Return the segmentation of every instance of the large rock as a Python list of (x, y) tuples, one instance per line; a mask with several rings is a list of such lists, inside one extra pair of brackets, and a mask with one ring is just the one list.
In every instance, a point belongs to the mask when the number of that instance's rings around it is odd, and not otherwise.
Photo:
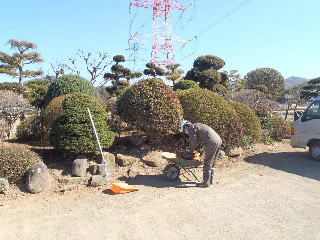
[(4, 194), (8, 192), (9, 188), (9, 183), (7, 179), (1, 178), (0, 179), (0, 193), (4, 193)]
[[(92, 175), (98, 175), (105, 176), (106, 174), (105, 169), (105, 165), (103, 164), (95, 164), (97, 165), (93, 165), (89, 167), (89, 170)], [(107, 169), (109, 172), (110, 175), (112, 172), (112, 168), (111, 166), (107, 166)]]
[(236, 147), (238, 148), (227, 148), (225, 152), (226, 155), (230, 157), (237, 157), (243, 154), (243, 149), (240, 147)]
[(26, 180), (27, 190), (32, 193), (39, 193), (43, 191), (49, 184), (50, 180), (50, 175), (48, 170), (45, 164), (43, 163), (36, 163), (38, 164), (34, 164), (27, 172), (27, 175)]
[(91, 186), (96, 187), (100, 186), (107, 185), (111, 184), (112, 182), (111, 178), (107, 177), (99, 176), (93, 176), (91, 179), (90, 184)]
[(139, 159), (131, 156), (121, 155), (123, 154), (117, 154), (116, 157), (116, 163), (120, 166), (128, 166), (133, 164), (138, 161), (139, 161)]
[(79, 177), (83, 177), (86, 176), (86, 172), (88, 168), (89, 167), (87, 158), (81, 157), (81, 158), (79, 157), (73, 161), (72, 168), (72, 175)]
[(168, 161), (162, 156), (162, 152), (156, 151), (152, 151), (147, 154), (147, 155), (142, 158), (142, 161), (147, 165), (151, 167), (165, 167), (168, 163)]
[[(114, 154), (107, 152), (103, 152), (105, 159), (109, 165), (110, 167), (114, 168), (115, 166), (115, 161), (116, 163), (115, 159), (116, 159)], [(103, 163), (101, 154), (98, 154), (95, 159), (96, 159), (97, 162), (101, 164)]]

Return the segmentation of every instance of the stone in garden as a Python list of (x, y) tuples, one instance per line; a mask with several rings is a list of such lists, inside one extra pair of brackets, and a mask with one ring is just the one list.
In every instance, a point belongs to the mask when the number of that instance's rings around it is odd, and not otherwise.
[(8, 193), (9, 187), (9, 183), (7, 179), (1, 178), (0, 179), (0, 193), (4, 193), (4, 195), (7, 191)]
[(69, 185), (77, 185), (81, 184), (86, 185), (89, 183), (91, 177), (89, 176), (85, 176), (87, 177), (66, 177), (58, 179), (58, 182), (62, 184)]
[(82, 157), (74, 160), (72, 166), (72, 175), (79, 177), (83, 177), (86, 176), (86, 172), (89, 166), (88, 163), (87, 158)]
[(147, 154), (147, 155), (142, 158), (142, 161), (147, 165), (151, 167), (165, 167), (168, 163), (168, 161), (162, 156), (162, 152), (156, 151), (152, 151)]
[(48, 170), (45, 164), (43, 163), (36, 163), (38, 164), (34, 164), (27, 172), (27, 175), (26, 180), (27, 190), (32, 193), (39, 193), (43, 191), (49, 184), (50, 179), (50, 175)]
[(97, 175), (98, 176), (93, 176), (91, 179), (90, 185), (94, 187), (95, 187), (111, 184), (112, 180), (108, 177), (105, 177)]
[[(115, 155), (111, 153), (107, 152), (105, 152), (103, 153), (106, 160), (112, 168), (115, 167)], [(100, 153), (96, 158), (97, 162), (102, 164), (102, 157)]]
[[(106, 169), (104, 164), (100, 164), (98, 165), (97, 166), (97, 174), (95, 175), (99, 175), (104, 176), (106, 175), (106, 171), (105, 171)], [(109, 173), (110, 175), (112, 171), (112, 170), (110, 166), (107, 166), (107, 170)]]
[(98, 165), (91, 165), (88, 170), (89, 170), (90, 174), (93, 175), (97, 175), (98, 167)]
[[(89, 170), (92, 175), (99, 175), (104, 176), (105, 174), (105, 165), (103, 164), (96, 164), (98, 165), (93, 165), (89, 167)], [(111, 166), (107, 166), (107, 168), (109, 172), (110, 175), (112, 171), (112, 170)]]
[(131, 156), (126, 156), (121, 154), (117, 154), (116, 157), (116, 163), (120, 166), (128, 166), (133, 164), (138, 161), (139, 161), (139, 159)]
[(234, 148), (230, 149), (232, 148), (227, 148), (225, 153), (226, 153), (227, 156), (232, 157), (237, 157), (243, 154), (243, 149), (240, 147), (236, 148)]

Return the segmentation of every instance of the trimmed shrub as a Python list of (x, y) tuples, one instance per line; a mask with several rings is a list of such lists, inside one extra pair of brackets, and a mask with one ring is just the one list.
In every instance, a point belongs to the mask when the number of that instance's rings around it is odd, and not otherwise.
[(211, 127), (219, 134), (222, 139), (224, 147), (235, 147), (240, 145), (242, 141), (243, 137), (243, 129), (241, 121), (237, 113), (230, 104), (226, 102), (222, 97), (215, 93), (209, 90), (203, 89), (197, 89), (193, 88), (188, 90), (182, 91), (177, 92), (184, 111), (184, 118), (194, 123), (201, 123), (206, 124)]
[(209, 69), (213, 69), (217, 71), (225, 66), (225, 61), (219, 57), (211, 55), (207, 55), (205, 56), (201, 56), (197, 58), (194, 62), (193, 66), (201, 71)]
[(112, 144), (114, 139), (114, 134), (109, 129), (107, 122), (107, 111), (105, 106), (101, 100), (95, 97), (86, 95), (81, 93), (77, 93), (65, 97), (65, 98), (62, 104), (63, 108), (63, 114), (58, 117), (52, 124), (50, 135), (50, 142), (57, 150), (67, 150), (71, 152), (83, 153), (86, 152), (94, 152), (99, 150), (90, 121), (87, 110), (89, 108), (93, 117), (100, 140), (101, 146), (105, 149), (109, 148)]
[(256, 89), (263, 92), (270, 98), (274, 100), (277, 100), (281, 95), (285, 89), (285, 82), (284, 78), (281, 74), (281, 73), (274, 69), (270, 68), (259, 68), (250, 72), (245, 76), (246, 82), (246, 88), (251, 89)]
[(170, 87), (164, 84), (161, 79), (153, 78), (138, 82), (134, 85), (126, 90), (120, 97), (117, 104), (118, 111), (121, 118), (136, 129), (140, 130), (152, 135), (160, 135), (178, 132), (179, 128), (179, 122), (182, 118), (183, 110), (178, 98)]
[(289, 138), (290, 136), (290, 131), (291, 127), (290, 123), (284, 120), (281, 116), (277, 114), (273, 114), (263, 118), (261, 120), (263, 128), (265, 131), (265, 135), (266, 135), (276, 141), (280, 141), (283, 139)]
[[(228, 86), (228, 80), (229, 80), (227, 75), (217, 71), (224, 67), (225, 63), (224, 60), (216, 56), (210, 55), (204, 55), (206, 56), (201, 56), (197, 58), (194, 62), (193, 67), (190, 71), (187, 72), (185, 79), (189, 79), (198, 82), (200, 87), (208, 89), (212, 91), (215, 91), (222, 95)], [(221, 86), (216, 87), (214, 86), (218, 84), (224, 86), (223, 90)]]
[(63, 95), (75, 93), (83, 93), (92, 96), (98, 96), (98, 94), (97, 90), (93, 87), (89, 81), (77, 75), (63, 75), (60, 77), (55, 81), (50, 84), (45, 100), (45, 105), (48, 105), (53, 98)]
[(173, 90), (186, 90), (192, 88), (199, 88), (199, 86), (195, 81), (189, 80), (182, 80), (178, 81), (173, 87)]
[(40, 141), (42, 138), (43, 131), (42, 130), (42, 120), (41, 116), (35, 115), (31, 115), (33, 116), (29, 116), (22, 121), (17, 128), (17, 134), (16, 136), (18, 140), (23, 141)]
[(261, 140), (262, 134), (262, 130), (260, 120), (256, 115), (254, 111), (247, 105), (242, 103), (234, 102), (230, 102), (231, 105), (236, 111), (241, 120), (244, 131), (244, 135), (248, 144), (256, 143), (257, 142)]
[(23, 177), (28, 169), (34, 164), (42, 161), (40, 157), (25, 146), (17, 144), (9, 144), (0, 142), (0, 178), (5, 178), (9, 180), (7, 181), (13, 182), (17, 181)]
[(48, 139), (52, 124), (55, 120), (64, 114), (63, 104), (65, 100), (66, 97), (70, 95), (71, 94), (67, 95), (63, 95), (55, 98), (46, 106), (43, 116), (43, 124), (45, 135), (44, 137), (47, 141)]
[(217, 84), (213, 85), (213, 86), (211, 90), (216, 93), (220, 95), (221, 96), (225, 96), (228, 92), (228, 90), (224, 85), (220, 84)]

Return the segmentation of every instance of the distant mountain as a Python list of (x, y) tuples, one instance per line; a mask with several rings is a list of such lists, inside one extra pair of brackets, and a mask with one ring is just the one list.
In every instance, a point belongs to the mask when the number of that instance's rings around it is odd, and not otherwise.
[(289, 88), (295, 85), (300, 84), (304, 82), (306, 82), (310, 80), (308, 79), (307, 79), (299, 77), (291, 76), (293, 77), (290, 77), (286, 79), (285, 80), (285, 88)]

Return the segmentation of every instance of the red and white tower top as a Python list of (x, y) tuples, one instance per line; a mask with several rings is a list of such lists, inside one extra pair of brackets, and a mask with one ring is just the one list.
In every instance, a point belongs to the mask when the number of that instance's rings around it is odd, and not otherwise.
[[(153, 13), (153, 27), (151, 37), (152, 42), (151, 61), (156, 64), (164, 66), (175, 63), (175, 57), (173, 44), (176, 42), (183, 42), (174, 36), (170, 22), (171, 14), (173, 10), (183, 11), (187, 10), (176, 0), (131, 0), (130, 7), (138, 7), (143, 8), (152, 9)], [(129, 42), (135, 40), (135, 41), (145, 39), (145, 37), (140, 36), (136, 33), (132, 36), (130, 36)]]

